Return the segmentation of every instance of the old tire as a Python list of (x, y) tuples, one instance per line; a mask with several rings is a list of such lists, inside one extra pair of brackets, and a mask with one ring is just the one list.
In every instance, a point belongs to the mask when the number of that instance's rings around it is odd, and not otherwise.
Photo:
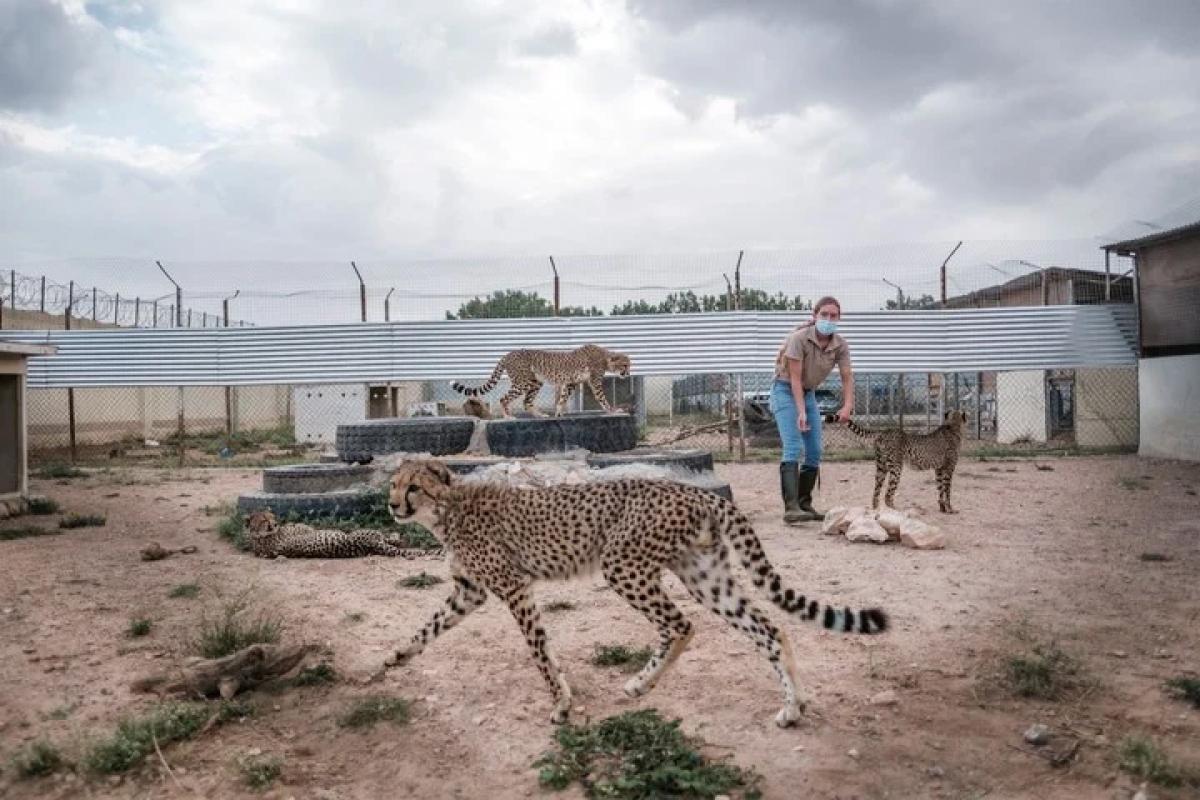
[(460, 475), (466, 475), (491, 465), (508, 461), (508, 459), (496, 457), (478, 456), (480, 457), (453, 457), (438, 459), (454, 473)]
[(263, 491), (267, 493), (284, 493), (288, 494), (319, 493), (348, 488), (356, 484), (369, 483), (373, 472), (371, 467), (363, 465), (323, 463), (325, 464), (307, 464), (264, 468), (263, 473)]
[(718, 495), (732, 502), (733, 500), (733, 495), (731, 485), (727, 483), (721, 483), (713, 486), (703, 487), (706, 490)]
[(380, 502), (380, 493), (345, 489), (335, 491), (316, 493), (288, 493), (252, 492), (239, 496), (236, 509), (241, 516), (257, 510), (269, 509), (280, 519), (291, 515), (303, 518), (351, 517), (366, 513)]
[(646, 448), (636, 448), (627, 452), (589, 455), (587, 459), (589, 466), (601, 468), (627, 464), (650, 464), (658, 466), (677, 467), (697, 472), (711, 472), (715, 466), (711, 452), (700, 449), (685, 449), (677, 450)]
[(366, 463), (379, 455), (402, 452), (417, 453), (429, 453), (435, 456), (457, 454), (467, 449), (475, 426), (475, 419), (471, 417), (417, 417), (403, 419), (393, 418), (338, 425), (336, 435), (336, 445), (341, 461), (351, 463)]
[(637, 421), (633, 416), (622, 414), (570, 414), (560, 417), (491, 420), (487, 425), (486, 432), (490, 453), (510, 457), (532, 456), (540, 453), (559, 452), (575, 448), (582, 448), (595, 453), (612, 453), (634, 448), (638, 439)]

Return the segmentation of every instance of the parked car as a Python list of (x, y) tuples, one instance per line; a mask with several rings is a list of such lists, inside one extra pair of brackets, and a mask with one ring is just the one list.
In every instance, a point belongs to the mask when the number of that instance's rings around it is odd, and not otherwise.
[[(819, 413), (823, 416), (834, 414), (841, 408), (841, 401), (840, 392), (832, 388), (822, 385), (815, 390), (816, 397)], [(760, 414), (770, 415), (769, 406), (770, 393), (766, 391), (743, 392), (744, 401), (747, 405), (762, 410)]]

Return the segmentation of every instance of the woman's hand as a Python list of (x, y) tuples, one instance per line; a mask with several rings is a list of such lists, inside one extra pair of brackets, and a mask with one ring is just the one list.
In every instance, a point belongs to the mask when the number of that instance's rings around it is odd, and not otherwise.
[(842, 422), (847, 422), (853, 414), (853, 408), (850, 404), (846, 404), (837, 412), (836, 417), (837, 421)]
[(806, 432), (810, 429), (805, 412), (802, 407), (797, 416), (797, 427), (799, 431)]

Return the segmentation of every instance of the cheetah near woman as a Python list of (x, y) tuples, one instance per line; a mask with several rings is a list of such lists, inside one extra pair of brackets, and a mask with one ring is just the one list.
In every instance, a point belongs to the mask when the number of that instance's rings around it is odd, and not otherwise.
[(408, 643), (385, 662), (377, 678), (389, 668), (409, 662), (439, 635), (484, 603), (490, 591), (509, 606), (554, 697), (552, 722), (565, 722), (571, 707), (571, 690), (560, 667), (548, 650), (546, 633), (531, 595), (531, 584), (540, 579), (566, 579), (599, 567), (613, 590), (658, 627), (661, 643), (644, 668), (624, 686), (626, 693), (636, 697), (650, 690), (693, 637), (693, 626), (664, 592), (660, 581), (663, 568), (674, 571), (695, 599), (749, 637), (768, 658), (784, 691), (784, 704), (774, 721), (785, 728), (800, 717), (793, 660), (787, 635), (745, 597), (731, 571), (730, 546), (759, 589), (765, 586), (774, 605), (805, 620), (819, 619), (826, 629), (871, 634), (887, 630), (888, 618), (881, 609), (836, 609), (783, 586), (746, 517), (730, 502), (702, 489), (665, 481), (637, 479), (607, 480), (534, 489), (519, 489), (488, 483), (461, 484), (446, 466), (435, 460), (403, 462), (390, 480), (389, 507), (398, 522), (419, 521), (440, 537), (448, 555), (454, 587), (444, 604)]

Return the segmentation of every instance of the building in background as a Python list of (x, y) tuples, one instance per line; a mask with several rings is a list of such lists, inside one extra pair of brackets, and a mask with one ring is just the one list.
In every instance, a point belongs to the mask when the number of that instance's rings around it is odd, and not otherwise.
[(1148, 225), (1156, 229), (1153, 233), (1112, 242), (1103, 247), (1107, 254), (1133, 257), (1134, 269), (1138, 315), (1138, 388), (1141, 433), (1139, 451), (1141, 455), (1200, 461), (1200, 200)]
[(46, 356), (55, 354), (56, 349), (51, 345), (22, 344), (0, 340), (0, 516), (7, 516), (20, 511), (28, 490), (27, 461), (27, 425), (25, 380), (27, 359), (31, 356)]

